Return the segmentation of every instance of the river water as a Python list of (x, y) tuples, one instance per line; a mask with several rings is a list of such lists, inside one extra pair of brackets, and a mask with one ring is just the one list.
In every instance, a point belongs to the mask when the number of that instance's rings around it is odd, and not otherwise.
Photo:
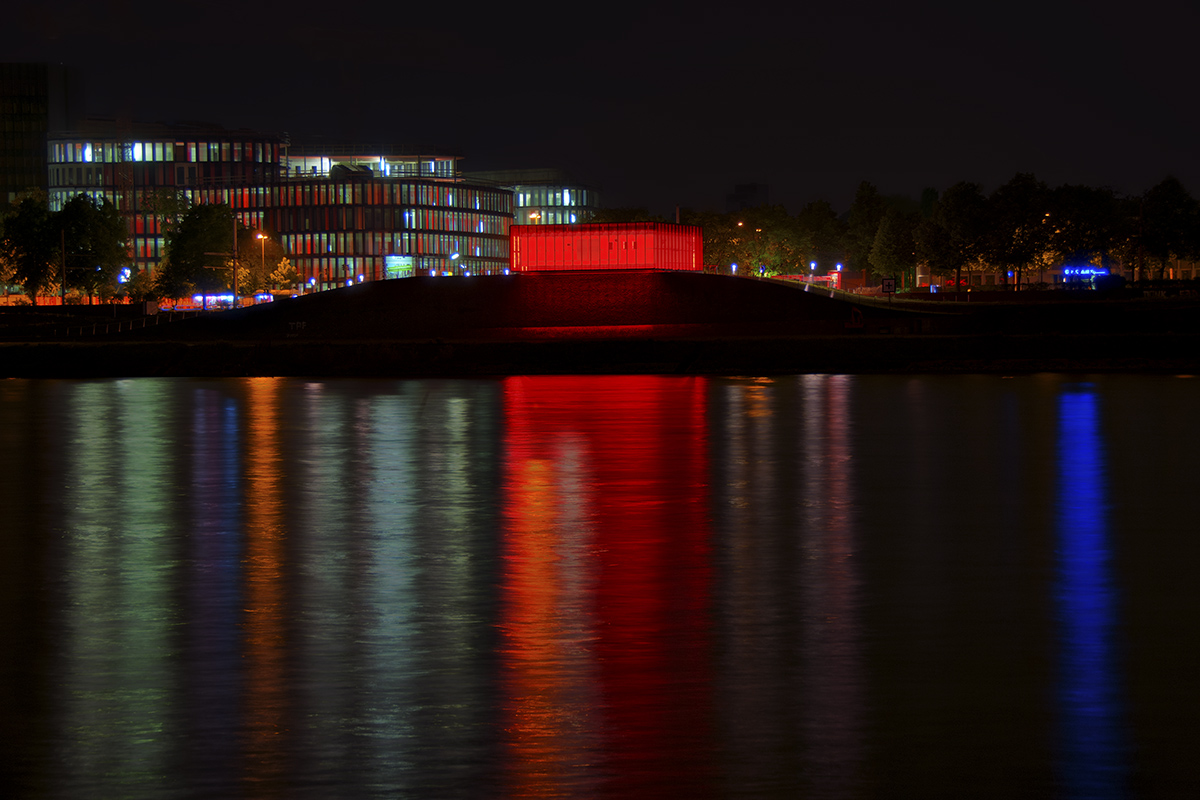
[(1181, 376), (802, 376), (778, 377), (524, 377), (471, 381), (309, 381), (297, 379), (0, 381), (0, 744), (3, 797), (387, 797), (1177, 797), (1200, 791), (1200, 617), (1197, 455), (1200, 451), (1200, 378)]

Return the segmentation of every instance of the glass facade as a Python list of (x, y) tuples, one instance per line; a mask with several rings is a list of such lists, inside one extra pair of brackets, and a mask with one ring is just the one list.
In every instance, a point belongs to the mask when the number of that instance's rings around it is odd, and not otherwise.
[(496, 184), (512, 191), (514, 224), (525, 225), (577, 224), (590, 222), (601, 206), (600, 194), (596, 189), (576, 182), (560, 169), (529, 169), (495, 171), (471, 173), (468, 178)]
[(299, 272), (316, 288), (329, 288), (349, 282), (385, 279), (388, 256), (408, 256), (414, 275), (502, 274), (509, 262), (509, 228), (512, 218), (511, 193), (493, 188), (437, 181), (371, 177), (367, 178), (289, 180), (281, 191), (278, 206), (272, 210), (272, 225)]
[(517, 184), (512, 187), (514, 198), (514, 219), (517, 224), (574, 224), (588, 222), (598, 208), (597, 193), (589, 188), (566, 185), (527, 185)]
[(246, 132), (227, 132), (184, 128), (170, 129), (155, 126), (136, 136), (118, 136), (102, 130), (90, 135), (56, 135), (47, 142), (50, 208), (57, 211), (71, 197), (83, 192), (98, 202), (110, 201), (130, 224), (133, 264), (140, 270), (155, 269), (163, 257), (166, 219), (159, 199), (170, 195), (194, 204), (228, 204), (247, 228), (264, 229), (268, 211), (278, 194), (281, 175), (282, 142), (276, 137)]
[(155, 269), (163, 257), (165, 229), (158, 199), (167, 195), (195, 203), (228, 203), (242, 224), (277, 237), (307, 286), (317, 289), (388, 277), (384, 261), (390, 256), (408, 256), (415, 275), (501, 273), (508, 265), (513, 193), (497, 186), (462, 183), (457, 177), (457, 156), (394, 153), (385, 146), (375, 154), (335, 147), (322, 151), (308, 147), (292, 149), (279, 137), (245, 132), (158, 128), (135, 135), (58, 135), (47, 142), (50, 204), (55, 211), (76, 194), (86, 193), (98, 201), (111, 201), (130, 223), (134, 264), (140, 269)]

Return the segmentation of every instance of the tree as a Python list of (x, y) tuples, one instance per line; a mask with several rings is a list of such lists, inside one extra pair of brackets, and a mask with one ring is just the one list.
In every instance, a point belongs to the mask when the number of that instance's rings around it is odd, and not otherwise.
[(164, 235), (170, 235), (178, 226), (184, 216), (191, 207), (191, 201), (185, 193), (177, 189), (165, 187), (146, 190), (142, 197), (142, 205), (157, 221), (160, 229)]
[(1132, 234), (1131, 226), (1122, 211), (1121, 204), (1111, 190), (1077, 185), (1063, 185), (1050, 192), (1047, 251), (1051, 260), (1061, 263), (1111, 263), (1111, 256)]
[(244, 296), (267, 290), (272, 282), (270, 277), (273, 266), (286, 256), (286, 251), (276, 238), (262, 231), (239, 226), (237, 251), (240, 268), (238, 280), (239, 290)]
[(887, 210), (887, 202), (879, 193), (874, 185), (862, 180), (848, 212), (846, 236), (849, 266), (853, 269), (868, 273), (871, 267), (870, 254), (880, 224)]
[(878, 227), (870, 252), (870, 263), (878, 275), (906, 275), (908, 287), (915, 286), (915, 269), (917, 261), (915, 251), (914, 230), (919, 220), (916, 214), (893, 207), (886, 211)]
[(914, 232), (918, 258), (929, 264), (931, 275), (955, 273), (955, 286), (962, 284), (961, 270), (980, 258), (986, 234), (986, 201), (978, 184), (967, 182), (960, 182), (948, 188), (933, 201), (929, 216), (921, 221)]
[(723, 214), (685, 210), (681, 212), (681, 222), (702, 227), (705, 260), (724, 269), (737, 265), (741, 274), (769, 275), (796, 273), (812, 246), (798, 228), (795, 219), (789, 216), (784, 207), (763, 205), (757, 208), (745, 209), (733, 214)]
[(301, 283), (302, 278), (298, 273), (290, 262), (288, 258), (284, 257), (280, 261), (277, 268), (269, 275), (269, 283), (276, 286), (291, 288), (295, 288)]
[(790, 217), (782, 205), (763, 205), (756, 208), (744, 209), (731, 216), (739, 217), (736, 224), (743, 232), (740, 238), (740, 262), (756, 274), (763, 275), (796, 274), (802, 269), (801, 264), (810, 258), (814, 251), (811, 242), (800, 231), (794, 218)]
[(1018, 289), (1024, 271), (1044, 259), (1048, 255), (1049, 237), (1052, 229), (1049, 223), (1049, 194), (1046, 186), (1031, 174), (1018, 173), (1007, 183), (997, 188), (988, 199), (988, 213), (992, 222), (985, 246), (986, 260), (1004, 269), (1015, 271)]
[(844, 263), (847, 259), (846, 253), (847, 227), (845, 222), (839, 219), (837, 214), (828, 202), (822, 200), (807, 203), (796, 216), (796, 226), (802, 240), (807, 241), (812, 251), (806, 255), (806, 259), (823, 264)]
[(58, 236), (49, 210), (43, 200), (30, 197), (22, 200), (18, 205), (15, 213), (5, 221), (3, 240), (0, 244), (5, 261), (10, 265), (13, 280), (20, 285), (33, 304), (37, 305), (37, 297), (55, 283), (56, 264), (59, 248)]
[(1141, 206), (1141, 249), (1147, 259), (1157, 267), (1160, 280), (1167, 264), (1173, 258), (1190, 259), (1200, 255), (1200, 206), (1176, 178), (1169, 176), (1144, 193)]
[(230, 206), (201, 204), (188, 209), (173, 232), (167, 236), (165, 258), (156, 278), (156, 290), (160, 297), (181, 297), (196, 291), (207, 293), (226, 290), (231, 286), (233, 275), (234, 216)]
[(138, 270), (124, 286), (125, 292), (132, 301), (139, 302), (157, 298), (155, 290), (154, 280), (148, 270)]
[(69, 200), (55, 216), (56, 227), (62, 230), (62, 243), (65, 248), (67, 288), (78, 288), (87, 293), (90, 303), (96, 294), (107, 297), (115, 293), (119, 272), (129, 263), (128, 244), (128, 227), (115, 207), (107, 201), (98, 206), (91, 197), (81, 193)]

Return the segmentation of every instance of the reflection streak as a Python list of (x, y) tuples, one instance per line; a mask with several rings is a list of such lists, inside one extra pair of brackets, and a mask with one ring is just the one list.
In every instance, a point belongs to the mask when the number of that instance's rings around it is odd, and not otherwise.
[(1061, 739), (1060, 770), (1069, 797), (1125, 797), (1125, 748), (1123, 743), (1120, 681), (1114, 641), (1118, 601), (1116, 589), (1109, 574), (1110, 550), (1107, 527), (1107, 472), (1100, 431), (1100, 416), (1096, 394), (1090, 385), (1063, 391), (1059, 396), (1058, 471), (1057, 517), (1060, 558), (1056, 594), (1060, 624), (1060, 653), (1059, 708)]
[(704, 379), (641, 377), (618, 378), (558, 377), (509, 379), (504, 382), (506, 434), (502, 588), (500, 617), (507, 791), (524, 796), (594, 795), (649, 796), (670, 792), (699, 797), (711, 788), (711, 690), (709, 630), (711, 576)]

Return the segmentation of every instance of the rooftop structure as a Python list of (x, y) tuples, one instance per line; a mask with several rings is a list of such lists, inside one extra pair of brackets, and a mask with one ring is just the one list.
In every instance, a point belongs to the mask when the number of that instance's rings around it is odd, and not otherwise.
[(613, 223), (607, 224), (557, 225), (514, 225), (511, 229), (512, 271), (519, 272), (600, 270), (668, 270), (699, 271), (703, 270), (703, 242), (702, 229), (696, 226), (661, 223)]
[(556, 169), (527, 169), (478, 172), (468, 174), (469, 178), (499, 185), (513, 192), (514, 224), (543, 225), (587, 223), (601, 206), (601, 195), (595, 188), (574, 181), (566, 173)]

